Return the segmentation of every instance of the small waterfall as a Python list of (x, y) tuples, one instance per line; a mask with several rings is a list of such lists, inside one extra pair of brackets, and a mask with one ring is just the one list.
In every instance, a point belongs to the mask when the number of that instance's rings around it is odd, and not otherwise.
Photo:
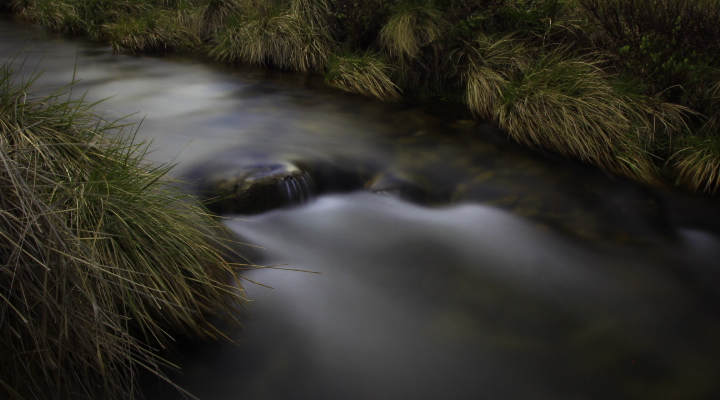
[(287, 204), (302, 204), (306, 203), (316, 195), (316, 186), (314, 181), (310, 175), (306, 172), (302, 172), (301, 174), (284, 177), (277, 182), (278, 189), (284, 198)]

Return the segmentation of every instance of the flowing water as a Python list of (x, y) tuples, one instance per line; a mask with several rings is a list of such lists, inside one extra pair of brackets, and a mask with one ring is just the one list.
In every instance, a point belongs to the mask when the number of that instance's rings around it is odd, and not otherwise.
[[(253, 300), (243, 317), (244, 329), (227, 328), (233, 343), (183, 343), (174, 359), (183, 370), (169, 375), (181, 386), (205, 400), (258, 399), (714, 399), (720, 397), (720, 210), (715, 200), (655, 192), (579, 164), (519, 148), (505, 140), (501, 132), (447, 106), (428, 103), (381, 103), (328, 89), (321, 80), (284, 73), (226, 67), (179, 57), (140, 57), (112, 54), (110, 47), (47, 34), (44, 30), (4, 20), (0, 22), (0, 58), (13, 59), (20, 75), (46, 68), (40, 81), (44, 87), (60, 87), (76, 76), (75, 96), (87, 91), (87, 100), (109, 99), (97, 106), (112, 118), (134, 113), (127, 121), (143, 121), (137, 138), (152, 141), (151, 159), (179, 163), (173, 174), (208, 181), (251, 171), (269, 175), (292, 167), (302, 171), (277, 183), (286, 205), (250, 215), (234, 215), (226, 224), (245, 242), (258, 246), (243, 248), (253, 263), (286, 266), (246, 271), (248, 296)], [(143, 391), (148, 399), (182, 399), (176, 390), (147, 378)]]

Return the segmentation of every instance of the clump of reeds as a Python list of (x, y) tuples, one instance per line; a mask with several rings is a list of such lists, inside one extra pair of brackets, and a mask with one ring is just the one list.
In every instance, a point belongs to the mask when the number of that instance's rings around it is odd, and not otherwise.
[(667, 164), (671, 172), (675, 176), (677, 184), (687, 187), (699, 192), (704, 192), (716, 195), (720, 189), (720, 82), (716, 82), (706, 90), (705, 101), (705, 108), (711, 111), (705, 117), (703, 125), (692, 134), (687, 134), (679, 138), (678, 142), (671, 151)]
[(348, 92), (355, 93), (376, 98), (382, 100), (396, 100), (400, 98), (400, 91), (390, 78), (388, 73), (390, 68), (382, 59), (375, 55), (365, 54), (366, 55), (348, 56), (333, 56), (330, 61), (325, 77), (328, 84)]
[(326, 19), (330, 13), (330, 7), (329, 3), (333, 0), (289, 0), (289, 13), (296, 16), (313, 30), (318, 31), (325, 31), (329, 28)]
[(528, 50), (521, 41), (515, 39), (511, 36), (496, 37), (489, 35), (479, 35), (476, 40), (455, 52), (454, 57), (458, 63), (465, 65), (466, 70), (463, 75), (466, 88), (465, 100), (472, 111), (485, 120), (493, 120), (495, 113), (495, 108), (502, 97), (510, 82), (526, 68), (529, 62)]
[(152, 4), (142, 0), (129, 0), (120, 2), (112, 0), (12, 0), (13, 6), (24, 19), (60, 32), (76, 34), (86, 34), (98, 39), (105, 39), (105, 25), (116, 22), (120, 15), (142, 15), (148, 10), (152, 8)]
[(198, 5), (188, 16), (187, 20), (189, 26), (193, 27), (201, 38), (206, 41), (210, 41), (221, 30), (232, 15), (242, 12), (245, 5), (244, 0), (203, 0)]
[(78, 7), (78, 2), (73, 0), (69, 1), (33, 0), (27, 1), (14, 1), (14, 7), (21, 11), (21, 16), (26, 19), (43, 26), (56, 31), (70, 33), (86, 33), (88, 21), (82, 14), (82, 10)]
[(696, 191), (709, 193), (715, 195), (720, 189), (720, 135), (701, 137), (690, 136), (683, 138), (682, 143), (670, 158), (668, 163), (676, 177), (676, 184), (683, 186), (688, 187)]
[(419, 57), (421, 48), (432, 43), (443, 35), (445, 22), (441, 13), (429, 4), (419, 5), (400, 3), (379, 33), (379, 38), (385, 50), (391, 57), (413, 59)]
[(388, 18), (378, 33), (379, 46), (394, 67), (395, 81), (406, 89), (422, 91), (429, 89), (441, 90), (441, 85), (448, 73), (448, 68), (445, 47), (449, 25), (441, 11), (430, 1), (398, 2), (390, 11)]
[(192, 25), (185, 23), (188, 19), (181, 11), (152, 8), (139, 15), (123, 14), (118, 17), (117, 21), (106, 25), (105, 32), (115, 50), (124, 50), (131, 53), (162, 53), (174, 51), (194, 49), (202, 43), (197, 30)]
[(506, 37), (495, 41), (480, 40), (475, 51), (469, 54), (469, 66), (465, 79), (467, 83), (467, 99), (471, 109), (482, 117), (495, 122), (515, 140), (530, 146), (545, 149), (600, 166), (609, 171), (648, 183), (658, 183), (659, 172), (650, 154), (655, 135), (666, 135), (684, 129), (686, 108), (653, 102), (648, 98), (623, 92), (615, 85), (612, 77), (602, 70), (593, 59), (575, 57), (559, 48), (532, 60), (522, 56), (521, 46)]
[(83, 100), (68, 100), (60, 93), (35, 97), (30, 93), (34, 79), (17, 83), (7, 65), (0, 68), (0, 297), (0, 399), (26, 398), (127, 399), (136, 394), (135, 375), (138, 368), (158, 373), (159, 366), (165, 364), (160, 353), (176, 333), (216, 337), (221, 334), (205, 318), (207, 312), (230, 314), (243, 300), (234, 269), (212, 234), (219, 225), (196, 202), (174, 189), (164, 177), (170, 167), (144, 162), (145, 146), (133, 142), (132, 135), (120, 122), (103, 122)]
[(299, 5), (288, 10), (280, 6), (272, 7), (264, 5), (255, 7), (242, 14), (237, 14), (229, 20), (224, 29), (218, 32), (212, 44), (210, 55), (219, 60), (264, 65), (272, 65), (280, 68), (306, 72), (321, 71), (324, 67), (331, 49), (327, 32), (311, 20), (306, 19), (311, 13)]

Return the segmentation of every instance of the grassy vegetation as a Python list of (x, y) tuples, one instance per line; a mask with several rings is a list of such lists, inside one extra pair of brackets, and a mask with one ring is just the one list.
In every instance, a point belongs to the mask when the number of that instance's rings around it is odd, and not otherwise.
[(137, 17), (126, 14), (120, 15), (117, 21), (104, 25), (103, 30), (107, 36), (113, 38), (113, 47), (118, 51), (122, 50), (133, 53), (144, 53), (192, 50), (201, 44), (199, 32), (186, 21), (192, 21), (192, 16), (181, 11), (158, 9), (150, 9)]
[(160, 374), (158, 367), (169, 364), (162, 359), (162, 352), (172, 341), (172, 333), (216, 337), (222, 334), (205, 318), (212, 313), (230, 316), (243, 299), (234, 264), (229, 263), (229, 251), (220, 238), (224, 235), (214, 218), (192, 199), (176, 191), (165, 176), (170, 167), (143, 162), (146, 146), (133, 142), (133, 132), (119, 121), (104, 121), (83, 100), (70, 100), (62, 91), (46, 96), (32, 96), (33, 79), (18, 82), (7, 64), (0, 68), (0, 315), (0, 399), (68, 398), (77, 399), (132, 398), (136, 393), (136, 374), (139, 368)]
[[(405, 96), (430, 96), (463, 103), (478, 117), (495, 123), (517, 142), (591, 163), (618, 175), (659, 187), (671, 183), (716, 196), (720, 190), (720, 3), (716, 0), (65, 0), (0, 0), (0, 8), (11, 9), (22, 19), (63, 33), (80, 34), (111, 43), (115, 50), (136, 53), (192, 52), (233, 63), (249, 63), (324, 75), (328, 83), (340, 89), (384, 100), (397, 100)], [(46, 398), (50, 392), (58, 398), (131, 398), (137, 369), (156, 371), (163, 362), (160, 351), (171, 341), (170, 332), (215, 336), (221, 334), (204, 318), (207, 312), (230, 312), (241, 299), (221, 242), (213, 239), (220, 229), (201, 207), (173, 189), (164, 178), (169, 167), (144, 163), (144, 146), (132, 142), (132, 133), (118, 121), (103, 121), (82, 101), (66, 100), (61, 93), (37, 97), (29, 94), (33, 81), (16, 82), (8, 65), (0, 68), (0, 248), (0, 372), (0, 398)]]
[(390, 67), (381, 58), (376, 55), (370, 54), (363, 55), (333, 56), (330, 61), (326, 75), (326, 79), (329, 84), (349, 92), (356, 93), (384, 100), (396, 100), (400, 98), (399, 88), (393, 82), (389, 77)]
[[(716, 0), (313, 0), (57, 0), (5, 0), (25, 19), (60, 31), (85, 34), (111, 42), (116, 49), (135, 52), (195, 51), (219, 60), (266, 65), (303, 72), (325, 74), (328, 83), (344, 90), (392, 101), (404, 96), (429, 96), (465, 103), (478, 117), (493, 121), (519, 142), (589, 162), (626, 177), (653, 184), (675, 181), (697, 190), (711, 192), (720, 185), (720, 172), (713, 166), (720, 155), (712, 144), (719, 135), (720, 102), (715, 95), (720, 76), (720, 3)], [(691, 155), (688, 148), (702, 149), (703, 156)]]
[(230, 16), (225, 26), (219, 30), (211, 41), (210, 56), (220, 60), (274, 66), (285, 69), (292, 69), (303, 72), (313, 72), (323, 70), (329, 53), (329, 39), (327, 34), (314, 19), (309, 17), (312, 13), (305, 4), (299, 4), (290, 10), (286, 10), (259, 2), (244, 9), (244, 13)]
[(669, 163), (676, 172), (677, 176), (677, 184), (688, 186), (692, 189), (713, 194), (717, 194), (720, 189), (720, 142), (720, 135), (706, 137), (688, 136), (683, 138), (682, 142), (676, 146), (676, 149), (671, 158)]
[(433, 43), (443, 35), (443, 26), (445, 22), (440, 12), (433, 8), (401, 3), (392, 14), (379, 33), (379, 39), (386, 52), (395, 59), (407, 59), (412, 60), (421, 56), (420, 49)]

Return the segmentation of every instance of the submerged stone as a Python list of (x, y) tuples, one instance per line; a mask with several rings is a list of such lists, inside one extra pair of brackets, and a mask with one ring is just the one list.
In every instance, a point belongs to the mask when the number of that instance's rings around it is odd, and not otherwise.
[(415, 178), (402, 173), (390, 171), (378, 174), (365, 183), (365, 190), (378, 194), (396, 197), (411, 202), (421, 204), (426, 204), (432, 201), (434, 197), (429, 189)]

